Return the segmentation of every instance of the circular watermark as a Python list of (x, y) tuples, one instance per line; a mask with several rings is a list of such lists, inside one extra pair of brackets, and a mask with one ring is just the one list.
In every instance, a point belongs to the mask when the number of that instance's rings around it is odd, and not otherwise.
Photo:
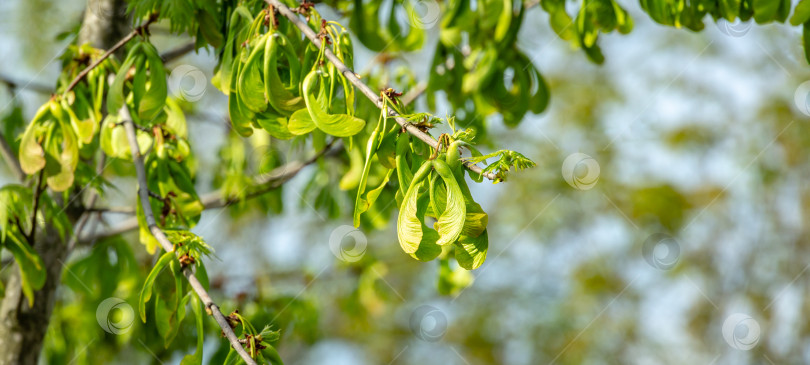
[(648, 237), (642, 245), (642, 255), (649, 265), (657, 269), (664, 270), (668, 270), (674, 267), (679, 261), (681, 251), (679, 243), (672, 237), (666, 234), (661, 233), (657, 233)]
[(410, 327), (413, 334), (421, 340), (428, 342), (435, 342), (440, 340), (446, 333), (448, 325), (447, 319), (443, 312), (437, 308), (429, 305), (421, 305), (412, 312), (410, 319)]
[(441, 11), (439, 3), (434, 0), (413, 0), (411, 3), (411, 9), (410, 13), (411, 23), (414, 27), (421, 29), (429, 29), (434, 27), (439, 21), (441, 17)]
[(806, 81), (798, 86), (794, 94), (794, 102), (799, 111), (807, 116), (810, 116), (810, 81)]
[(728, 36), (735, 37), (741, 37), (748, 33), (752, 26), (750, 22), (744, 22), (739, 19), (741, 18), (736, 18), (734, 22), (730, 22), (725, 19), (720, 19), (715, 23), (720, 32)]
[(748, 315), (740, 313), (735, 313), (726, 318), (723, 324), (722, 331), (723, 336), (728, 345), (735, 349), (747, 351), (756, 346), (760, 337), (760, 327), (757, 321)]
[[(343, 261), (351, 263), (359, 261), (365, 254), (367, 246), (367, 238), (360, 230), (350, 225), (341, 225), (332, 231), (329, 240), (329, 247), (334, 256)], [(347, 239), (352, 241), (351, 247), (347, 249), (345, 243)]]
[(597, 161), (587, 154), (581, 153), (573, 153), (564, 160), (562, 167), (562, 173), (563, 177), (568, 184), (578, 190), (588, 190), (594, 187), (598, 181), (600, 173), (600, 167)]
[(135, 316), (133, 308), (125, 301), (119, 298), (111, 297), (101, 302), (97, 308), (96, 315), (97, 321), (104, 331), (113, 334), (120, 334), (128, 332), (132, 326)]
[(195, 66), (184, 64), (174, 68), (169, 75), (168, 84), (170, 90), (175, 97), (180, 98), (186, 101), (192, 102), (200, 100), (204, 95), (207, 89), (208, 84), (208, 80), (203, 72)]

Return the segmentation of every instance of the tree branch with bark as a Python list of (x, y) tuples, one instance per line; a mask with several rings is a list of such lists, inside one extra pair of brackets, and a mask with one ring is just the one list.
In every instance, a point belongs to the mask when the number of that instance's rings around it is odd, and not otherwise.
[[(135, 127), (129, 112), (128, 108), (125, 104), (119, 112), (125, 128), (135, 167), (138, 183), (138, 193), (145, 218), (150, 232), (166, 252), (174, 252), (174, 245), (157, 225), (149, 199), (149, 194), (146, 174), (143, 157), (139, 149)], [(184, 267), (183, 273), (190, 285), (205, 307), (213, 316), (232, 346), (246, 363), (250, 365), (256, 365), (255, 361), (243, 348), (228, 321), (190, 268)]]

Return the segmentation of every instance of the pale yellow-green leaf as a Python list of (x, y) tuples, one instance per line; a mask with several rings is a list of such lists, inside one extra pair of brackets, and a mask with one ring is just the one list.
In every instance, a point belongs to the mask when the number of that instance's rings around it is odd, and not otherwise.
[(264, 85), (267, 98), (270, 104), (278, 111), (288, 115), (300, 109), (305, 107), (303, 97), (294, 95), (287, 90), (283, 84), (278, 74), (277, 63), (276, 58), (280, 55), (278, 43), (283, 35), (279, 33), (274, 33), (267, 38), (265, 48), (263, 68), (264, 74)]
[(178, 138), (188, 138), (186, 118), (178, 103), (173, 99), (170, 98), (166, 100), (166, 105), (165, 109), (167, 117), (165, 123), (168, 130)]
[[(155, 47), (150, 42), (144, 42), (142, 49), (147, 61), (149, 70), (149, 82), (148, 87), (138, 107), (138, 114), (142, 120), (151, 120), (157, 116), (159, 112), (163, 109), (167, 98), (168, 91), (164, 65)], [(144, 72), (144, 70), (137, 70), (137, 72)]]
[(296, 135), (291, 132), (288, 125), (288, 120), (286, 117), (278, 116), (272, 116), (266, 117), (263, 112), (262, 114), (256, 114), (257, 123), (273, 137), (279, 139), (285, 140), (293, 138)]
[(58, 170), (54, 169), (55, 173), (49, 173), (46, 181), (49, 187), (55, 191), (65, 191), (73, 184), (74, 178), (74, 172), (78, 163), (79, 155), (78, 144), (73, 130), (65, 123), (60, 123), (61, 136), (61, 140), (52, 137), (50, 142), (48, 148), (52, 155), (58, 156)]
[(263, 66), (264, 43), (267, 36), (265, 34), (250, 53), (246, 63), (241, 67), (236, 85), (236, 89), (240, 99), (249, 110), (255, 113), (264, 112), (267, 108), (267, 101), (265, 95), (264, 82), (261, 74)]
[(466, 206), (462, 192), (458, 184), (452, 171), (445, 161), (437, 159), (432, 162), (434, 168), (444, 182), (447, 189), (446, 206), (435, 225), (440, 237), (437, 244), (442, 245), (450, 244), (456, 240), (460, 234), (464, 225), (466, 214)]
[(355, 227), (359, 227), (360, 218), (361, 214), (367, 212), (376, 201), (379, 197), (385, 187), (388, 183), (392, 174), (393, 174), (393, 170), (389, 169), (386, 174), (383, 180), (378, 187), (367, 192), (358, 198), (359, 203), (356, 203), (354, 216), (353, 218)]
[(478, 204), (469, 200), (466, 205), (466, 211), (467, 209), (464, 225), (461, 234), (465, 236), (476, 237), (482, 233), (486, 229), (488, 222), (488, 216)]
[(348, 151), (350, 162), (350, 167), (341, 179), (339, 183), (339, 188), (342, 190), (349, 190), (353, 189), (359, 185), (361, 181), (363, 173), (363, 155), (359, 148), (355, 148)]
[(317, 127), (328, 134), (339, 137), (348, 137), (356, 134), (363, 130), (366, 121), (346, 114), (329, 114), (318, 101), (314, 94), (315, 88), (315, 84), (320, 76), (318, 71), (313, 70), (307, 76), (304, 81), (303, 86), (306, 106), (312, 120)]
[(19, 159), (22, 170), (27, 174), (32, 175), (44, 168), (46, 163), (44, 150), (36, 138), (38, 138), (37, 133), (40, 125), (35, 121), (28, 125), (22, 137), (19, 152)]
[(316, 126), (309, 113), (307, 109), (305, 108), (297, 111), (292, 114), (289, 120), (288, 125), (290, 132), (296, 135), (301, 135), (309, 133), (314, 130)]
[[(413, 254), (417, 252), (424, 237), (430, 241), (432, 237), (424, 231), (432, 231), (423, 223), (424, 215), (424, 207), (420, 215), (420, 203), (419, 199), (420, 187), (424, 185), (424, 181), (431, 169), (431, 164), (426, 161), (420, 168), (414, 176), (413, 180), (404, 196), (401, 206), (397, 222), (397, 229), (398, 239), (402, 248), (406, 253)], [(426, 205), (426, 200), (422, 199), (422, 206)]]
[(454, 245), (455, 247), (455, 257), (460, 266), (468, 270), (473, 270), (481, 266), (485, 260), (488, 248), (488, 235), (485, 229), (481, 234), (476, 237), (470, 237), (462, 235)]
[[(92, 117), (92, 112), (89, 107), (84, 98), (76, 98), (72, 107), (68, 103), (66, 99), (62, 99), (62, 105), (69, 117), (72, 129), (78, 138), (78, 141), (82, 144), (89, 144), (93, 139), (96, 129), (96, 124)], [(73, 108), (81, 108), (88, 111), (88, 118), (82, 120), (77, 115)]]

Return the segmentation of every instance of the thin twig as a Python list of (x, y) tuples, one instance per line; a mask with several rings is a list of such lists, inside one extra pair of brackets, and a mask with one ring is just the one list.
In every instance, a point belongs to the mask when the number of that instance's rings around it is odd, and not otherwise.
[(67, 93), (71, 91), (88, 73), (99, 65), (111, 55), (126, 44), (132, 39), (143, 32), (153, 22), (157, 20), (156, 14), (152, 14), (145, 23), (137, 27), (107, 51), (98, 59), (84, 69), (73, 79), (64, 92)]
[[(257, 180), (255, 189), (246, 195), (244, 199), (249, 199), (262, 195), (279, 187), (297, 175), (305, 167), (317, 161), (322, 156), (331, 154), (339, 150), (328, 145), (314, 156), (304, 161), (294, 161), (275, 168), (263, 177)], [(113, 227), (97, 234), (81, 238), (81, 242), (91, 242), (125, 233), (138, 228), (138, 222), (136, 217), (130, 217)], [(223, 198), (223, 191), (219, 189), (200, 196), (200, 200), (205, 209), (212, 209), (221, 208), (240, 201), (236, 199), (229, 199)], [(116, 209), (116, 212), (134, 214), (134, 209), (121, 207)], [(102, 210), (105, 208), (100, 208), (96, 211)]]
[(0, 83), (6, 84), (12, 89), (16, 92), (16, 89), (23, 90), (28, 90), (39, 93), (44, 94), (51, 94), (55, 91), (53, 88), (47, 85), (33, 80), (25, 82), (21, 82), (14, 79), (4, 74), (0, 74)]
[[(68, 250), (68, 256), (73, 250), (79, 241), (82, 232), (85, 226), (94, 212), (95, 205), (99, 196), (95, 189), (90, 189), (88, 195), (89, 193), (87, 208), (81, 215), (77, 222), (72, 235), (67, 244)], [(96, 174), (100, 176), (106, 166), (106, 154), (102, 151), (96, 165)], [(96, 218), (100, 220), (100, 217)]]
[(195, 42), (189, 42), (189, 43), (167, 51), (160, 55), (161, 58), (164, 63), (167, 63), (181, 57), (195, 49)]
[(321, 157), (332, 151), (337, 151), (331, 147), (337, 139), (333, 139), (319, 152), (310, 158), (304, 161), (297, 161), (286, 164), (274, 170), (256, 182), (258, 186), (247, 194), (243, 199), (227, 199), (223, 197), (223, 192), (218, 190), (202, 195), (200, 199), (205, 209), (222, 208), (240, 201), (250, 199), (262, 195), (279, 187), (294, 177), (305, 167), (315, 162)]
[[(139, 184), (138, 193), (146, 222), (151, 233), (166, 252), (174, 251), (174, 246), (168, 239), (162, 230), (158, 227), (152, 211), (147, 185), (147, 180), (143, 157), (140, 152), (133, 121), (126, 104), (118, 112), (124, 121), (124, 125), (135, 165), (137, 178)], [(235, 350), (248, 365), (256, 365), (255, 361), (245, 350), (225, 317), (189, 267), (184, 267), (183, 273), (192, 288), (213, 316)]]
[(88, 236), (84, 237), (80, 237), (80, 242), (83, 244), (91, 243), (100, 240), (126, 233), (137, 229), (139, 225), (137, 217), (133, 216), (124, 220), (113, 227), (105, 230), (96, 234), (92, 234)]
[(2, 132), (0, 132), (0, 154), (5, 160), (14, 176), (20, 181), (23, 181), (27, 175), (21, 169), (20, 163), (8, 142)]
[(19, 232), (23, 235), (26, 240), (27, 241), (28, 241), (28, 237), (26, 235), (24, 227), (20, 219), (20, 217), (15, 215), (14, 217), (14, 221)]
[[(145, 23), (136, 28), (108, 50), (98, 59), (84, 69), (73, 79), (64, 92), (68, 94), (88, 73), (99, 65), (111, 55), (127, 43), (136, 36), (141, 33), (152, 23), (157, 20), (157, 16), (152, 14)], [(19, 162), (3, 135), (0, 132), (0, 153), (6, 161), (15, 176), (20, 181), (24, 180), (26, 175), (22, 170)], [(39, 85), (33, 85), (30, 81), (25, 87), (34, 86), (31, 90), (50, 93), (54, 91), (49, 88), (41, 87)], [(8, 84), (15, 87), (18, 84), (5, 77), (0, 77), (0, 81)]]
[(33, 211), (32, 213), (30, 233), (28, 234), (27, 238), (30, 245), (33, 246), (35, 242), (35, 238), (37, 222), (36, 220), (37, 212), (39, 208), (39, 203), (41, 195), (44, 190), (44, 175), (45, 169), (42, 169), (39, 174), (36, 187), (34, 193)]
[(166, 199), (159, 194), (150, 190), (148, 190), (148, 196), (161, 201), (165, 200)]
[(415, 87), (408, 91), (400, 100), (404, 105), (410, 104), (414, 101), (426, 91), (427, 87), (427, 83), (423, 81), (418, 83)]
[(99, 207), (87, 208), (86, 211), (98, 213), (103, 213), (124, 214), (135, 214), (135, 209), (131, 207), (119, 206), (114, 206), (112, 207)]
[[(340, 60), (328, 47), (324, 47), (326, 57), (346, 79), (361, 91), (370, 100), (379, 108), (383, 109), (385, 105), (385, 101), (381, 99), (378, 93), (373, 90), (367, 85), (361, 81), (355, 73), (344, 64)], [(305, 23), (288, 7), (278, 0), (265, 0), (268, 4), (273, 6), (283, 15), (296, 25), (313, 44), (319, 49), (321, 49), (321, 42), (317, 34)], [(387, 108), (389, 116), (393, 117), (397, 122), (412, 135), (421, 140), (433, 148), (437, 148), (438, 144), (433, 137), (417, 128), (391, 108)], [(468, 161), (461, 161), (471, 171), (481, 174), (490, 180), (500, 180), (494, 173), (484, 173), (482, 168)]]
[[(77, 222), (73, 230), (73, 234), (67, 244), (69, 253), (73, 251), (78, 242), (80, 236), (86, 224), (89, 220), (93, 212), (87, 210), (82, 213)], [(90, 204), (95, 204), (96, 196), (92, 196)]]

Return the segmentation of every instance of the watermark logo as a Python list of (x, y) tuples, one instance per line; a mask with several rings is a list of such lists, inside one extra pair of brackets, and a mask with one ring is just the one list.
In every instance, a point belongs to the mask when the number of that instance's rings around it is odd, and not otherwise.
[(743, 22), (737, 17), (734, 22), (730, 22), (725, 19), (720, 19), (715, 23), (720, 32), (728, 36), (735, 37), (741, 37), (747, 34), (752, 27), (751, 22)]
[(128, 332), (134, 321), (135, 316), (133, 308), (125, 301), (119, 298), (111, 297), (101, 302), (97, 308), (96, 315), (97, 321), (104, 331), (113, 334), (122, 334)]
[(807, 116), (810, 116), (810, 81), (806, 81), (798, 86), (794, 94), (794, 102), (799, 111)]
[(410, 11), (411, 24), (415, 27), (421, 29), (429, 29), (434, 27), (439, 21), (441, 17), (441, 11), (439, 3), (434, 0), (413, 0)]
[[(329, 247), (334, 256), (343, 261), (350, 263), (359, 261), (365, 254), (367, 246), (367, 238), (360, 230), (350, 225), (342, 225), (333, 230), (329, 239)], [(351, 247), (347, 249), (346, 241), (352, 241)]]
[(573, 153), (564, 160), (562, 167), (562, 173), (563, 177), (568, 184), (578, 190), (588, 190), (594, 187), (598, 181), (600, 173), (600, 167), (597, 161), (587, 154), (581, 153)]
[(727, 318), (723, 323), (722, 332), (725, 341), (733, 348), (746, 351), (751, 349), (757, 345), (760, 337), (760, 327), (757, 321), (745, 314), (739, 313), (734, 313)]
[(168, 84), (170, 90), (175, 97), (180, 98), (186, 101), (192, 102), (200, 100), (204, 95), (207, 89), (208, 84), (208, 80), (203, 72), (195, 66), (184, 64), (174, 68), (169, 75)]
[(664, 270), (668, 270), (674, 267), (679, 261), (681, 251), (679, 243), (669, 235), (661, 233), (657, 233), (648, 237), (642, 245), (642, 255), (649, 265), (657, 269)]
[(446, 317), (442, 311), (435, 307), (428, 305), (423, 305), (416, 308), (412, 313), (410, 319), (410, 327), (413, 334), (421, 340), (428, 342), (435, 342), (440, 340), (445, 334), (447, 330), (448, 322)]

